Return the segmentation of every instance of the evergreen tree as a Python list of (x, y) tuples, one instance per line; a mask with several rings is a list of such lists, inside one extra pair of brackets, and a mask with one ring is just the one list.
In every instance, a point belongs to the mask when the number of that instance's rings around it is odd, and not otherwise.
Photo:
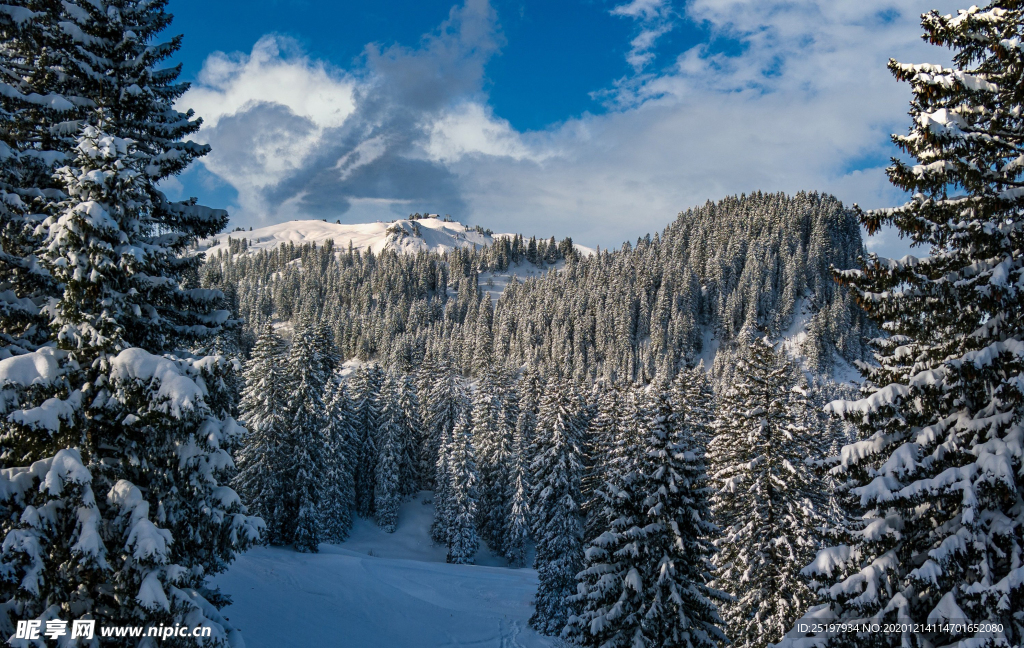
[(47, 299), (59, 297), (59, 286), (49, 274), (36, 271), (43, 236), (38, 229), (40, 222), (59, 209), (58, 203), (68, 197), (56, 176), (56, 169), (69, 161), (68, 156), (76, 144), (77, 128), (61, 128), (62, 124), (72, 124), (82, 116), (84, 103), (72, 78), (64, 74), (68, 53), (61, 45), (66, 38), (59, 24), (64, 17), (60, 3), (32, 3), (31, 8), (12, 3), (0, 9), (0, 85), (0, 346), (0, 358), (31, 351), (46, 343), (50, 336), (48, 317), (40, 307)]
[(526, 555), (530, 524), (529, 495), (530, 491), (528, 458), (527, 453), (528, 449), (524, 432), (524, 418), (527, 413), (520, 413), (513, 442), (512, 452), (510, 456), (510, 481), (508, 487), (508, 511), (505, 523), (506, 531), (504, 553), (511, 567), (523, 567), (526, 563)]
[(402, 453), (399, 482), (402, 496), (414, 495), (425, 481), (421, 471), (423, 467), (421, 462), (424, 454), (427, 437), (421, 415), (421, 408), (417, 391), (415, 375), (406, 374), (402, 379), (399, 408), (403, 416), (402, 437)]
[[(116, 111), (95, 113), (96, 125), (82, 128), (72, 162), (58, 174), (67, 198), (40, 226), (45, 236), (38, 263), (60, 284), (60, 296), (49, 305), (53, 343), (5, 360), (4, 375), (17, 364), (35, 367), (33, 380), (6, 385), (23, 396), (3, 420), (0, 444), (7, 469), (3, 491), (3, 594), (7, 608), (24, 620), (49, 615), (95, 619), (102, 625), (208, 624), (216, 628), (215, 644), (225, 645), (232, 630), (215, 609), (226, 600), (207, 589), (207, 578), (224, 570), (237, 552), (258, 540), (264, 523), (247, 515), (235, 492), (222, 484), (233, 475), (231, 456), (245, 431), (231, 418), (224, 387), (229, 366), (225, 359), (175, 356), (176, 351), (219, 333), (228, 314), (216, 310), (222, 294), (183, 288), (184, 278), (201, 261), (182, 254), (189, 243), (220, 230), (227, 217), (223, 212), (168, 205), (154, 186), (171, 172), (161, 157), (188, 144), (124, 139), (103, 130), (124, 133), (158, 126), (169, 114), (189, 122), (169, 105), (180, 93), (164, 87), (164, 79), (138, 79), (142, 94), (164, 93), (133, 116), (131, 124), (119, 121)], [(147, 21), (124, 50), (146, 50), (155, 24), (169, 19), (159, 2), (130, 6), (120, 23), (105, 15), (96, 21), (127, 32), (141, 20)], [(150, 75), (160, 47), (136, 59), (136, 74)], [(99, 74), (112, 74), (119, 63), (112, 61)], [(49, 511), (44, 517), (24, 511)]]
[(1021, 645), (1024, 641), (1024, 505), (1021, 482), (1024, 439), (1020, 422), (1024, 393), (1019, 378), (1024, 367), (1020, 288), (1024, 269), (1020, 155), (1024, 149), (1021, 94), (1024, 54), (1016, 45), (1024, 36), (1024, 9), (1018, 1), (998, 1), (948, 16), (932, 10), (921, 17), (927, 41), (952, 49), (954, 66), (888, 64), (897, 79), (911, 83), (911, 132), (892, 138), (915, 162), (895, 161), (888, 171), (891, 182), (913, 196), (904, 206), (861, 215), (869, 233), (890, 223), (915, 244), (931, 248), (928, 256), (897, 261), (869, 256), (862, 271), (841, 273), (860, 303), (890, 337), (875, 342), (877, 365), (863, 367), (869, 380), (863, 400), (833, 403), (831, 410), (860, 425), (860, 440), (844, 448), (833, 469), (843, 482), (846, 509), (859, 520), (841, 545), (823, 550), (807, 570), (823, 583), (821, 593), (829, 606), (811, 611), (821, 620), (831, 617), (907, 623), (903, 632), (871, 634), (818, 634), (813, 642), (840, 645)]
[(542, 396), (537, 426), (539, 449), (531, 467), (534, 477), (535, 495), (533, 509), (536, 527), (535, 534), (537, 548), (536, 565), (540, 585), (535, 600), (535, 611), (530, 620), (531, 626), (545, 634), (558, 635), (574, 609), (568, 599), (576, 590), (575, 577), (582, 564), (582, 526), (580, 506), (580, 487), (582, 475), (580, 409), (570, 393), (571, 383), (563, 378)]
[(267, 525), (266, 540), (272, 544), (283, 544), (284, 527), (291, 517), (284, 508), (286, 467), (290, 462), (287, 452), (290, 420), (288, 414), (289, 389), (284, 342), (269, 323), (264, 329), (245, 368), (245, 382), (240, 407), (242, 420), (248, 432), (236, 459), (238, 472), (232, 481), (251, 512), (261, 517)]
[(714, 550), (710, 540), (717, 530), (709, 521), (707, 480), (700, 451), (695, 447), (692, 433), (672, 415), (675, 408), (666, 391), (660, 391), (651, 398), (653, 407), (641, 424), (643, 443), (632, 448), (630, 468), (617, 475), (616, 482), (602, 492), (611, 527), (588, 545), (585, 566), (578, 575), (580, 588), (572, 600), (583, 607), (581, 614), (571, 618), (564, 634), (580, 645), (624, 648), (665, 647), (709, 648), (727, 643), (716, 605), (729, 597), (709, 587), (710, 558)]
[(431, 537), (435, 543), (447, 545), (451, 526), (451, 493), (452, 475), (451, 460), (454, 449), (455, 440), (453, 431), (446, 431), (443, 435), (438, 452), (438, 456), (434, 480), (434, 516), (431, 527)]
[(477, 472), (471, 429), (468, 413), (464, 412), (456, 428), (450, 454), (450, 489), (448, 499), (450, 525), (447, 542), (448, 546), (447, 562), (463, 564), (472, 564), (479, 545), (479, 539), (477, 533), (477, 485), (479, 478)]
[(680, 371), (672, 384), (672, 400), (677, 407), (685, 409), (688, 422), (688, 427), (697, 442), (697, 447), (705, 452), (714, 433), (713, 426), (716, 416), (717, 405), (713, 388), (702, 361), (698, 366)]
[(733, 594), (734, 600), (722, 606), (728, 635), (735, 646), (762, 648), (778, 641), (815, 596), (798, 573), (815, 556), (823, 524), (821, 486), (812, 476), (807, 461), (813, 458), (815, 439), (805, 424), (807, 405), (804, 392), (797, 385), (796, 368), (761, 336), (743, 344), (749, 349), (736, 368), (733, 387), (723, 395), (720, 413), (708, 455), (715, 491), (712, 498), (714, 520), (724, 533), (717, 543), (715, 587)]
[(508, 456), (510, 452), (511, 432), (504, 423), (501, 388), (495, 371), (489, 369), (481, 375), (474, 394), (472, 412), (472, 429), (475, 447), (479, 457), (480, 483), (479, 487), (481, 508), (480, 523), (481, 534), (492, 551), (503, 554), (508, 511), (507, 501), (508, 479)]
[(583, 476), (581, 495), (584, 499), (585, 527), (584, 539), (588, 541), (595, 538), (607, 529), (610, 521), (604, 517), (605, 509), (601, 490), (607, 482), (616, 482), (615, 472), (621, 465), (622, 457), (620, 453), (625, 441), (621, 434), (624, 428), (624, 423), (621, 419), (621, 394), (617, 385), (602, 382), (597, 385), (598, 394), (596, 415), (590, 421), (588, 438), (592, 447), (588, 454), (594, 458)]
[(432, 436), (431, 421), (432, 390), (439, 376), (443, 374), (441, 367), (429, 353), (423, 361), (415, 374), (414, 385), (419, 409), (417, 422), (420, 426), (419, 454), (417, 458), (417, 473), (419, 477), (418, 490), (430, 490), (433, 486), (437, 448)]
[(452, 457), (455, 450), (455, 424), (464, 415), (468, 416), (468, 403), (460, 385), (452, 372), (448, 372), (442, 375), (438, 383), (438, 389), (432, 392), (432, 436), (436, 434), (439, 440), (434, 476), (434, 500), (435, 514), (431, 529), (432, 540), (441, 544), (448, 544), (452, 524), (451, 493), (453, 480), (452, 473)]
[(329, 382), (329, 400), (327, 404), (327, 461), (325, 467), (325, 478), (328, 490), (325, 500), (324, 523), (326, 540), (335, 543), (342, 542), (347, 538), (352, 526), (352, 512), (355, 502), (354, 471), (355, 466), (353, 421), (355, 417), (343, 382), (339, 378)]
[[(427, 442), (423, 449), (424, 456), (421, 460), (421, 465), (429, 465), (432, 478), (440, 459), (440, 448), (444, 439), (452, 434), (458, 415), (460, 405), (459, 400), (461, 394), (457, 377), (447, 363), (438, 366), (436, 379), (431, 387), (428, 398), (429, 406), (428, 419), (426, 423), (427, 431)], [(435, 490), (441, 488), (440, 483), (431, 479)]]
[(361, 367), (354, 382), (355, 404), (355, 446), (356, 458), (354, 477), (354, 484), (356, 499), (356, 511), (362, 517), (367, 518), (374, 513), (377, 454), (377, 439), (380, 422), (380, 400), (383, 375), (378, 365), (371, 364)]
[(295, 332), (289, 357), (292, 391), (291, 409), (292, 415), (288, 452), (291, 461), (287, 484), (288, 509), (293, 517), (289, 531), (285, 535), (299, 552), (317, 552), (319, 543), (325, 539), (324, 511), (327, 504), (327, 488), (323, 467), (330, 457), (328, 445), (330, 423), (327, 418), (327, 409), (324, 399), (328, 386), (328, 375), (324, 375), (325, 367), (314, 328), (307, 324)]
[(389, 375), (384, 382), (381, 394), (381, 414), (377, 437), (377, 450), (376, 479), (374, 491), (375, 501), (375, 518), (378, 525), (388, 533), (394, 532), (397, 526), (398, 512), (402, 496), (401, 492), (400, 473), (404, 442), (403, 438), (405, 415), (401, 408), (401, 381), (393, 375)]

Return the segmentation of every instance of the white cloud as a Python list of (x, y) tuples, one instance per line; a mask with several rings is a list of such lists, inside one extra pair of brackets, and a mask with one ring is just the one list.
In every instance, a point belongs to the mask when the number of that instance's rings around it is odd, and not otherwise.
[(313, 61), (302, 53), (297, 43), (287, 37), (268, 35), (260, 39), (249, 54), (215, 52), (207, 58), (196, 83), (183, 100), (201, 115), (209, 128), (216, 127), (221, 117), (233, 115), (247, 107), (261, 103), (274, 103), (286, 106), (295, 114), (308, 119), (320, 128), (340, 126), (354, 110), (354, 83), (342, 72), (331, 68), (321, 61)]
[(239, 209), (252, 217), (265, 214), (260, 191), (277, 185), (283, 177), (304, 167), (317, 148), (326, 130), (341, 126), (355, 110), (353, 82), (343, 73), (303, 55), (294, 40), (270, 34), (260, 39), (249, 54), (215, 52), (207, 58), (197, 82), (181, 101), (204, 118), (204, 126), (197, 139), (214, 145), (214, 151), (203, 160), (205, 167), (239, 190)]
[[(501, 230), (572, 237), (585, 244), (611, 245), (663, 227), (679, 210), (739, 192), (821, 190), (869, 208), (897, 203), (902, 197), (884, 178), (884, 162), (891, 151), (889, 133), (906, 129), (909, 88), (894, 81), (884, 65), (890, 56), (901, 60), (947, 62), (948, 53), (921, 42), (918, 15), (925, 7), (909, 0), (691, 0), (684, 12), (674, 12), (666, 0), (633, 0), (612, 10), (636, 21), (640, 32), (629, 51), (638, 73), (611, 86), (608, 112), (567, 121), (538, 132), (520, 133), (490, 107), (484, 90), (484, 66), (502, 42), (495, 12), (486, 0), (468, 0), (416, 48), (368, 48), (364, 68), (346, 73), (309, 59), (278, 38), (262, 39), (250, 55), (213, 55), (198, 86), (182, 101), (209, 120), (203, 132), (216, 149), (205, 164), (244, 193), (234, 219), (243, 222), (300, 216), (374, 220), (407, 210), (449, 213)], [(656, 72), (646, 57), (658, 31), (686, 18), (706, 27), (712, 40), (683, 52)], [(886, 234), (870, 243), (881, 252), (900, 253), (900, 241)], [(320, 91), (318, 100), (302, 93)]]
[(428, 155), (433, 159), (447, 163), (459, 161), (463, 156), (477, 154), (540, 162), (553, 154), (540, 148), (531, 148), (524, 143), (521, 135), (515, 131), (507, 120), (495, 118), (488, 107), (475, 102), (465, 102), (445, 112), (429, 126), (429, 138), (425, 148)]
[(627, 62), (633, 67), (634, 71), (639, 72), (653, 60), (654, 56), (651, 50), (655, 45), (658, 39), (673, 29), (674, 25), (673, 19), (674, 14), (669, 0), (633, 0), (625, 4), (616, 6), (611, 10), (611, 14), (635, 19), (640, 23), (641, 27), (639, 34), (630, 41), (631, 49), (626, 56)]

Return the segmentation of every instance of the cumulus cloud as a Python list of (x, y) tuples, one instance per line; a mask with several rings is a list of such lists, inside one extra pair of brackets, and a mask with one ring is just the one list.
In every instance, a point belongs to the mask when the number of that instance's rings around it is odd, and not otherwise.
[(292, 41), (272, 34), (260, 40), (249, 55), (215, 53), (206, 62), (196, 85), (182, 100), (208, 120), (200, 135), (213, 146), (213, 153), (202, 160), (208, 169), (239, 190), (238, 221), (259, 223), (299, 217), (338, 217), (357, 207), (353, 216), (378, 218), (387, 213), (406, 213), (410, 208), (443, 204), (452, 215), (467, 216), (456, 177), (444, 164), (445, 155), (474, 153), (480, 145), (501, 156), (516, 151), (515, 136), (505, 122), (488, 120), (486, 109), (472, 110), (482, 100), (483, 66), (502, 44), (494, 10), (486, 0), (469, 0), (452, 10), (448, 20), (414, 48), (366, 46), (359, 69), (347, 72), (308, 58)]
[[(609, 86), (607, 112), (568, 120), (541, 131), (520, 133), (491, 109), (485, 91), (485, 65), (503, 44), (498, 18), (487, 0), (469, 0), (452, 10), (448, 20), (414, 47), (367, 47), (358, 67), (346, 72), (310, 59), (279, 37), (264, 38), (249, 55), (213, 55), (197, 85), (182, 101), (209, 119), (203, 133), (215, 150), (203, 163), (241, 191), (235, 220), (257, 222), (295, 217), (345, 217), (349, 222), (425, 210), (449, 213), (493, 228), (576, 238), (580, 243), (608, 245), (663, 227), (680, 209), (740, 192), (819, 190), (871, 207), (898, 203), (903, 197), (886, 182), (883, 170), (892, 151), (888, 133), (905, 130), (909, 89), (893, 80), (884, 66), (889, 57), (910, 61), (946, 62), (946, 53), (919, 40), (921, 4), (907, 0), (691, 0), (683, 9), (673, 9), (667, 0), (632, 0), (611, 11), (636, 22), (639, 31), (627, 56), (636, 73)], [(656, 66), (649, 55), (659, 35), (683, 19), (702, 25), (711, 38)], [(874, 249), (887, 254), (900, 245), (891, 234), (870, 242)], [(311, 100), (300, 88), (322, 93)]]

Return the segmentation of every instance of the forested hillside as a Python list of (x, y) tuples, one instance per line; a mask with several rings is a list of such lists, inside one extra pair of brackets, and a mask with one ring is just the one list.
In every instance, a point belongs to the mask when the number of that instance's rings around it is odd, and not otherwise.
[[(858, 221), (832, 196), (756, 194), (728, 199), (684, 212), (661, 233), (594, 254), (580, 254), (568, 239), (560, 242), (499, 236), (490, 247), (434, 253), (358, 252), (341, 240), (319, 246), (286, 244), (270, 249), (250, 250), (243, 232), (229, 250), (216, 252), (202, 269), (203, 286), (224, 289), (245, 325), (249, 338), (267, 322), (290, 322), (306, 313), (329, 325), (342, 357), (377, 361), (405, 372), (427, 359), (451, 359), (464, 375), (474, 375), (496, 358), (515, 366), (528, 364), (542, 371), (568, 372), (579, 380), (611, 377), (648, 382), (660, 371), (669, 376), (707, 355), (709, 343), (727, 346), (744, 331), (763, 331), (775, 339), (789, 328), (800, 305), (811, 315), (801, 351), (813, 368), (826, 373), (835, 358), (862, 359), (869, 326), (862, 313), (831, 277), (830, 268), (852, 269), (863, 252)], [(535, 278), (510, 282), (495, 303), (483, 283), (538, 268), (553, 270)]]

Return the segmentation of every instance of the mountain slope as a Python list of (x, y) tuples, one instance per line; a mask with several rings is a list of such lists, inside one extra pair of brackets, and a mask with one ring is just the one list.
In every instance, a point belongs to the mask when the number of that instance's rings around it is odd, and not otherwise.
[(398, 220), (394, 222), (379, 222), (360, 224), (345, 224), (331, 223), (320, 220), (295, 220), (246, 231), (225, 232), (205, 242), (199, 249), (211, 256), (229, 249), (228, 239), (246, 239), (248, 250), (271, 249), (290, 242), (297, 246), (308, 243), (323, 244), (332, 239), (336, 248), (347, 248), (350, 241), (354, 249), (361, 251), (371, 250), (376, 254), (387, 248), (409, 253), (424, 251), (442, 252), (458, 248), (483, 247), (493, 242), (495, 236), (510, 236), (489, 234), (453, 221), (446, 221), (436, 218), (422, 218), (415, 220)]

